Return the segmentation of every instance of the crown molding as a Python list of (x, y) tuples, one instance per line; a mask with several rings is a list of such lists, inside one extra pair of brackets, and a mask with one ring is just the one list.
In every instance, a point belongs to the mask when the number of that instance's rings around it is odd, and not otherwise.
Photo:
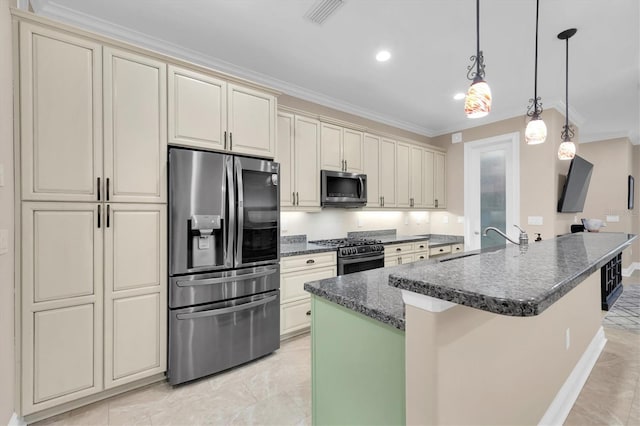
[(627, 138), (632, 144), (637, 145), (639, 141), (633, 140), (633, 136), (631, 132), (618, 131), (618, 132), (589, 133), (584, 138), (581, 134), (577, 144), (584, 144), (605, 141), (615, 139)]

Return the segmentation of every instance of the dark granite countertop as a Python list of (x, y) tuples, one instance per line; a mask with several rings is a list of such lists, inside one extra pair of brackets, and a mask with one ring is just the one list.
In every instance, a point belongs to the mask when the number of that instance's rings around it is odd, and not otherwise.
[(430, 247), (436, 247), (444, 245), (457, 244), (464, 243), (464, 237), (460, 236), (433, 234), (403, 236), (397, 235), (397, 231), (393, 228), (388, 230), (362, 231), (350, 232), (346, 235), (349, 237), (360, 238), (374, 238), (379, 240), (384, 244), (390, 244), (412, 242), (428, 240)]
[(310, 293), (382, 322), (403, 331), (405, 327), (404, 306), (401, 291), (388, 285), (389, 275), (400, 270), (411, 270), (415, 268), (421, 268), (425, 263), (436, 262), (426, 260), (404, 265), (382, 268), (316, 281), (304, 283), (304, 289)]
[(306, 235), (294, 235), (292, 236), (282, 236), (280, 242), (280, 256), (284, 257), (309, 254), (334, 251), (336, 249), (307, 242)]
[(429, 247), (437, 247), (446, 245), (459, 244), (464, 244), (464, 236), (445, 235), (435, 234), (430, 234), (429, 239)]
[(464, 253), (436, 263), (420, 263), (420, 267), (412, 269), (400, 267), (390, 274), (388, 282), (391, 286), (467, 306), (509, 316), (529, 316), (538, 315), (602, 266), (615, 255), (631, 244), (637, 236), (623, 233), (578, 233), (529, 244), (526, 250), (510, 244), (505, 248), (493, 252), (475, 253)]

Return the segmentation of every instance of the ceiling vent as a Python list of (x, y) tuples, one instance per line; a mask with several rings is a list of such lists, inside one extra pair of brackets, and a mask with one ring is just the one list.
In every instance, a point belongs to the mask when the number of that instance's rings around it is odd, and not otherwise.
[(320, 25), (340, 7), (344, 4), (344, 0), (317, 0), (314, 4), (307, 12), (304, 17), (315, 23)]

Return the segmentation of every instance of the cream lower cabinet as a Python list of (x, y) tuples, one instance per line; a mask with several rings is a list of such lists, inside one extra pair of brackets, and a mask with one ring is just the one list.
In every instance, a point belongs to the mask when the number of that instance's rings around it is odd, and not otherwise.
[(429, 249), (428, 240), (422, 241), (391, 244), (385, 245), (385, 256), (384, 263), (385, 267), (403, 264), (411, 263), (415, 261), (427, 259), (429, 258)]
[(320, 122), (315, 119), (283, 112), (278, 112), (278, 153), (276, 160), (280, 162), (281, 194), (281, 207), (286, 208), (299, 208), (320, 207), (320, 141), (319, 137)]
[(281, 307), (280, 330), (281, 336), (289, 335), (303, 331), (310, 327), (311, 319), (311, 313), (310, 294), (304, 290), (304, 283), (306, 282), (335, 277), (337, 273), (336, 259), (336, 252), (324, 252), (314, 254), (285, 257), (281, 258)]
[(450, 254), (460, 253), (464, 252), (464, 244), (453, 244), (449, 245), (440, 245), (437, 247), (431, 247), (429, 250), (429, 256), (433, 257), (441, 255)]
[(142, 204), (23, 202), (22, 207), (22, 297), (21, 351), (22, 415), (30, 414), (100, 392), (110, 387), (163, 372), (166, 364), (166, 206)]

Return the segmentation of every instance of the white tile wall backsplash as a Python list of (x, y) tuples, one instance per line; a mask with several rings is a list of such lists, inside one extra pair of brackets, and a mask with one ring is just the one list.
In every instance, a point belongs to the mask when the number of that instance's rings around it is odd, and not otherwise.
[(305, 212), (281, 212), (281, 218), (285, 226), (281, 228), (281, 235), (291, 235), (306, 234), (309, 240), (317, 239), (345, 237), (349, 231), (363, 231), (387, 229), (396, 229), (398, 235), (418, 235), (431, 233), (430, 213), (426, 211), (372, 211), (336, 209), (324, 209), (320, 212), (309, 213)]

